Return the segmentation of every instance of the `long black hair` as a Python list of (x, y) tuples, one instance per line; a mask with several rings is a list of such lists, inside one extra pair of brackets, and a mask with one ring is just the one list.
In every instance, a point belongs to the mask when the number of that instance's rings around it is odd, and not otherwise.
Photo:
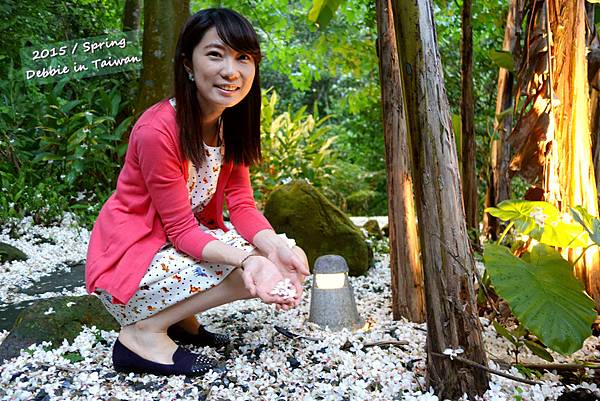
[(174, 59), (174, 82), (176, 105), (176, 118), (180, 131), (180, 145), (184, 156), (198, 166), (204, 158), (204, 151), (201, 132), (201, 108), (196, 95), (196, 84), (188, 79), (188, 74), (184, 67), (184, 61), (191, 63), (193, 50), (202, 39), (208, 29), (215, 27), (218, 35), (223, 42), (234, 50), (252, 55), (255, 65), (255, 76), (249, 93), (236, 105), (225, 109), (222, 116), (223, 136), (225, 147), (225, 160), (241, 164), (250, 165), (261, 161), (260, 134), (260, 122), (261, 100), (259, 65), (261, 58), (261, 53), (257, 35), (249, 21), (235, 11), (225, 8), (210, 8), (198, 12), (189, 18), (180, 32)]

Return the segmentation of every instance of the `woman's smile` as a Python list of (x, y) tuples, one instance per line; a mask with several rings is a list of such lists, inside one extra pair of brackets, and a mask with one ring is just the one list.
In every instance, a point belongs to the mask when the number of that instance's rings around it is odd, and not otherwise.
[(240, 87), (241, 86), (233, 85), (229, 85), (225, 84), (227, 85), (215, 85), (217, 89), (225, 93), (222, 93), (227, 96), (232, 95), (239, 91)]

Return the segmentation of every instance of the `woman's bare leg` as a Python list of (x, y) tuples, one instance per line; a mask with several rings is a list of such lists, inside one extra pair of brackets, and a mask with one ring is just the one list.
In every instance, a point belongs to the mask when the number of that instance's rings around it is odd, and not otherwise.
[(240, 269), (235, 269), (217, 286), (197, 294), (165, 309), (148, 318), (122, 328), (119, 334), (119, 340), (128, 348), (143, 358), (159, 363), (172, 364), (172, 356), (178, 346), (166, 335), (168, 327), (173, 324), (192, 317), (198, 313), (205, 311), (214, 307), (238, 300), (251, 298), (250, 293), (245, 289)]
[(194, 314), (183, 319), (176, 323), (176, 327), (177, 326), (182, 329), (186, 332), (192, 334), (197, 333), (201, 325)]

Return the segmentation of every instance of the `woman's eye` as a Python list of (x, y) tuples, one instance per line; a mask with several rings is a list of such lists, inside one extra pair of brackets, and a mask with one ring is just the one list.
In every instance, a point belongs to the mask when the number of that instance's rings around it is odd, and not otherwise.
[(221, 57), (221, 54), (220, 53), (215, 51), (212, 51), (206, 54), (209, 56), (212, 57)]
[(241, 54), (238, 58), (243, 61), (250, 61), (252, 59), (250, 55), (246, 54)]

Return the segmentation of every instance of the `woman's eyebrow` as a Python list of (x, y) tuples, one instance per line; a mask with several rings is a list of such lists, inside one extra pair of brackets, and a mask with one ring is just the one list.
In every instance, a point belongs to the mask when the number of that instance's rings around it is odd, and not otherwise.
[(212, 48), (219, 48), (217, 49), (225, 50), (226, 48), (225, 46), (221, 44), (216, 42), (213, 42), (208, 44), (203, 48), (207, 49)]

